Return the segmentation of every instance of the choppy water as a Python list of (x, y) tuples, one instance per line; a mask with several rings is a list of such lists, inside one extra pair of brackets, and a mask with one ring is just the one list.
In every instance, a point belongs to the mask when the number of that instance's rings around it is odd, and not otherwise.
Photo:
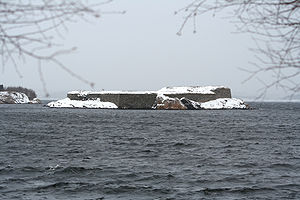
[(300, 199), (300, 103), (252, 103), (256, 110), (188, 111), (96, 110), (66, 109), (51, 109), (36, 105), (0, 105), (0, 199)]

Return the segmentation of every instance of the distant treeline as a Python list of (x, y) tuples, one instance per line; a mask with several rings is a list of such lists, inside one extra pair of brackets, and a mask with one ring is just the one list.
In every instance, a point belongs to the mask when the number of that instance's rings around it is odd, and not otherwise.
[(34, 90), (25, 88), (18, 86), (20, 87), (4, 87), (4, 90), (7, 91), (11, 91), (20, 92), (26, 94), (28, 96), (29, 100), (32, 100), (37, 97), (37, 96)]

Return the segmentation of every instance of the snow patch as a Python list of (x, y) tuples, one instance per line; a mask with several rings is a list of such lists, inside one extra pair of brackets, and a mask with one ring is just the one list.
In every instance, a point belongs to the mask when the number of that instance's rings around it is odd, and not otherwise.
[(64, 99), (48, 103), (47, 106), (53, 108), (97, 108), (110, 109), (114, 109), (118, 108), (114, 103), (108, 102), (101, 102), (99, 98), (95, 100), (87, 100), (83, 101), (75, 100), (71, 100), (68, 98), (66, 98)]
[(171, 101), (175, 99), (176, 98), (172, 98), (165, 95), (161, 93), (159, 93), (156, 98), (161, 99), (163, 101)]
[(168, 94), (178, 94), (191, 93), (208, 94), (215, 94), (214, 91), (215, 90), (221, 88), (228, 88), (224, 86), (191, 86), (189, 87), (165, 87), (157, 91), (157, 93)]
[(82, 97), (86, 97), (87, 95), (94, 94), (149, 94), (158, 93), (155, 91), (70, 91), (72, 92), (68, 92), (68, 94), (77, 95)]
[(214, 100), (199, 104), (202, 109), (248, 109), (248, 105), (242, 100), (234, 98), (221, 98)]

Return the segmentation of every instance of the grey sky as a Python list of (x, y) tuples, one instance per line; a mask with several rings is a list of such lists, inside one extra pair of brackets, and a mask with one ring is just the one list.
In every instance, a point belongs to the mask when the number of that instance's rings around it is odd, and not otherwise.
[[(214, 17), (210, 15), (204, 15), (197, 20), (198, 34), (193, 34), (192, 25), (188, 23), (181, 37), (175, 35), (183, 21), (182, 16), (175, 16), (174, 12), (190, 2), (189, 1), (175, 0), (117, 0), (111, 4), (103, 6), (102, 10), (127, 11), (126, 15), (105, 15), (98, 19), (93, 19), (92, 23), (80, 22), (68, 25), (68, 32), (64, 32), (65, 39), (58, 38), (58, 42), (62, 43), (64, 48), (78, 47), (77, 51), (68, 55), (61, 56), (60, 60), (73, 71), (90, 80), (96, 84), (94, 89), (71, 76), (55, 65), (47, 63), (42, 63), (45, 78), (50, 95), (54, 98), (64, 97), (69, 90), (156, 90), (166, 86), (225, 85), (232, 89), (233, 96), (249, 99), (256, 97), (259, 89), (263, 86), (255, 79), (244, 84), (240, 83), (250, 75), (237, 68), (250, 68), (249, 61), (254, 60), (253, 53), (247, 49), (254, 46), (250, 36), (246, 34), (232, 34), (235, 30), (234, 24), (222, 18), (221, 13)], [(19, 69), (25, 78), (20, 79), (11, 65), (6, 66), (4, 72), (0, 74), (0, 80), (6, 85), (16, 86), (21, 85), (36, 90), (41, 98), (44, 95), (37, 68), (37, 63), (27, 60), (26, 64), (20, 64)], [(272, 89), (267, 95), (270, 100), (287, 96), (283, 91)], [(265, 80), (269, 80), (269, 76), (261, 76)]]

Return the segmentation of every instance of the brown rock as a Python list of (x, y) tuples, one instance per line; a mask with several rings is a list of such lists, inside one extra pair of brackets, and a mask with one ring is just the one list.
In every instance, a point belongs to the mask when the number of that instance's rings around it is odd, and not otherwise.
[(179, 100), (181, 99), (175, 98), (171, 98), (164, 95), (159, 95), (156, 97), (156, 101), (154, 106), (153, 107), (154, 109), (161, 110), (185, 110), (188, 108)]

